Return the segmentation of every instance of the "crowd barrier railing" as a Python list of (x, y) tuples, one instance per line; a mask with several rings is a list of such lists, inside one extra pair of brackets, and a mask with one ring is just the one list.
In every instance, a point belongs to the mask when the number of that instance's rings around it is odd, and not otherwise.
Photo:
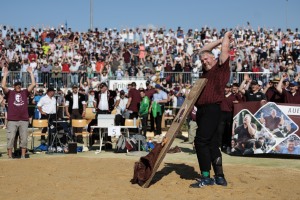
[[(65, 73), (55, 74), (51, 72), (34, 72), (34, 77), (36, 82), (39, 87), (52, 87), (57, 88), (66, 87), (68, 88), (75, 84), (79, 85), (81, 77), (83, 81), (87, 80), (87, 73)], [(152, 76), (151, 80), (157, 81), (161, 81), (165, 78), (168, 83), (188, 83), (193, 84), (202, 74), (202, 72), (162, 72), (154, 77)], [(245, 73), (249, 75), (251, 79), (259, 80), (266, 84), (269, 80), (275, 76), (281, 77), (281, 73), (273, 74), (275, 73), (255, 72), (231, 72), (229, 82), (231, 83), (235, 82), (240, 83), (243, 81)], [(20, 81), (24, 88), (29, 86), (31, 81), (30, 78), (29, 73), (25, 72), (10, 71), (7, 78), (7, 86), (12, 87), (15, 82)], [(137, 76), (135, 77), (122, 77), (122, 80), (147, 80), (151, 75), (146, 74), (142, 77)], [(109, 80), (117, 80), (121, 78), (114, 76), (110, 76), (104, 80), (109, 84)], [(97, 77), (100, 82), (102, 81), (100, 73), (94, 73), (91, 77)], [(297, 74), (296, 73), (292, 75), (289, 75), (292, 81)], [(2, 75), (1, 78), (2, 81)]]

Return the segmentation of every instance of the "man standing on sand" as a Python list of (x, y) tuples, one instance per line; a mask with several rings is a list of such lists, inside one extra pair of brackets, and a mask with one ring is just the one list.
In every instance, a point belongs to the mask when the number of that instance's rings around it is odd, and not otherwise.
[(8, 119), (7, 128), (7, 146), (8, 158), (12, 158), (12, 149), (14, 145), (15, 136), (17, 131), (19, 130), (20, 137), (21, 159), (25, 158), (26, 151), (27, 147), (27, 138), (28, 134), (27, 132), (29, 120), (28, 109), (28, 103), (27, 99), (31, 92), (35, 86), (35, 81), (32, 69), (30, 67), (26, 70), (30, 73), (31, 82), (30, 86), (26, 89), (21, 90), (21, 82), (15, 82), (13, 90), (8, 89), (6, 85), (6, 80), (8, 75), (8, 71), (6, 67), (3, 70), (2, 89), (7, 99), (8, 104), (7, 121)]
[[(224, 89), (230, 77), (229, 57), (230, 41), (232, 37), (232, 32), (227, 32), (224, 36), (224, 38), (208, 44), (201, 50), (200, 56), (204, 71), (201, 78), (205, 78), (208, 80), (204, 89), (200, 95), (196, 103), (197, 109), (196, 119), (198, 128), (196, 133), (195, 142), (195, 147), (201, 172), (201, 178), (195, 183), (190, 185), (190, 187), (197, 188), (215, 184), (225, 186), (227, 186), (227, 182), (224, 176), (222, 165), (222, 160), (221, 153), (219, 149), (218, 125), (220, 121), (221, 111), (220, 105), (224, 97)], [(222, 43), (220, 57), (215, 60), (214, 54), (210, 51)], [(214, 178), (210, 178), (211, 164), (215, 174)]]

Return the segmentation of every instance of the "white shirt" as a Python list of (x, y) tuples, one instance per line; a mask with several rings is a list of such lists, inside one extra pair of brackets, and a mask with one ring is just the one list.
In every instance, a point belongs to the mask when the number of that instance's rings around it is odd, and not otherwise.
[[(79, 103), (78, 105), (79, 100), (79, 96), (77, 92), (76, 95), (74, 92), (73, 95), (73, 104), (72, 109), (79, 109)], [(65, 106), (69, 106), (69, 101), (66, 101), (65, 104)], [(83, 106), (85, 104), (87, 103), (84, 101), (82, 101)]]
[(107, 97), (107, 91), (103, 93), (101, 93), (101, 97), (99, 98), (101, 98), (99, 102), (98, 108), (101, 110), (109, 110), (108, 100)]
[(56, 101), (55, 97), (50, 98), (48, 95), (44, 95), (46, 96), (43, 96), (40, 100), (37, 105), (38, 107), (42, 107), (42, 111), (48, 114), (55, 114), (56, 112)]
[(120, 100), (119, 104), (117, 108), (117, 113), (115, 114), (121, 114), (125, 111), (128, 100), (128, 98), (124, 97), (123, 99), (118, 96), (116, 99), (117, 100), (121, 99)]

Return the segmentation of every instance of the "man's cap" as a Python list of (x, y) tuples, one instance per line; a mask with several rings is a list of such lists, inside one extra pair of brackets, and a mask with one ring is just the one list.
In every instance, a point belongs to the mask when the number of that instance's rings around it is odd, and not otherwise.
[(258, 81), (256, 80), (252, 80), (251, 83), (251, 85), (258, 85)]
[(298, 82), (294, 81), (293, 81), (292, 82), (291, 81), (289, 85), (291, 86), (289, 87), (299, 86)]
[(38, 92), (40, 93), (44, 93), (44, 90), (43, 89), (39, 89)]
[(72, 87), (72, 90), (74, 88), (78, 88), (78, 87), (75, 83)]
[(125, 94), (124, 90), (121, 90), (120, 93), (120, 95), (125, 95)]
[(100, 85), (100, 88), (105, 87), (107, 87), (107, 84), (104, 82), (103, 81)]
[(55, 91), (55, 89), (51, 87), (47, 89), (47, 93), (50, 92)]
[(161, 85), (160, 84), (156, 84), (155, 87), (157, 89), (161, 89)]
[(15, 82), (14, 85), (15, 86), (16, 86), (20, 85), (21, 87), (22, 83), (18, 81), (19, 82)]

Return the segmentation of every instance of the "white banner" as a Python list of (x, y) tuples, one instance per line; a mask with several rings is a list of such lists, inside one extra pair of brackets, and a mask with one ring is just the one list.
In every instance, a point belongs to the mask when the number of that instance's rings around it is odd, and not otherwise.
[(292, 106), (278, 105), (278, 106), (284, 114), (289, 115), (293, 115), (300, 116), (300, 106)]
[(117, 87), (119, 91), (122, 90), (127, 91), (127, 85), (133, 82), (137, 83), (136, 84), (136, 89), (142, 88), (146, 89), (146, 80), (109, 80), (109, 90), (115, 90)]

